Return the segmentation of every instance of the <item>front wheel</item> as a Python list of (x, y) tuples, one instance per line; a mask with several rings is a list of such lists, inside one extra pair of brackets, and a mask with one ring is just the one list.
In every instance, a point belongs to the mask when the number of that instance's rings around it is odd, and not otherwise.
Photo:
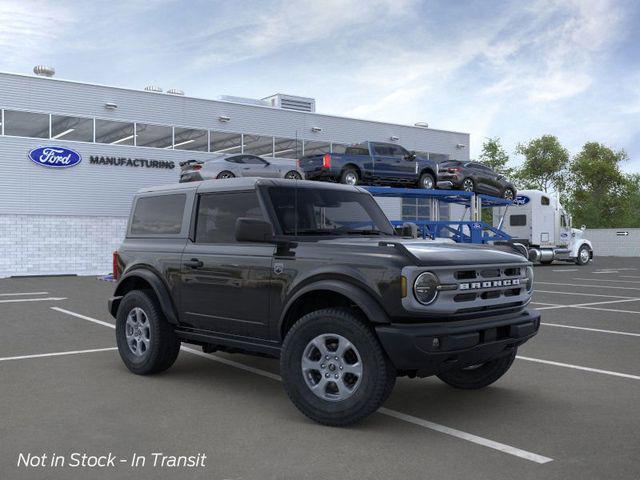
[(128, 369), (133, 373), (143, 375), (158, 373), (168, 369), (175, 361), (179, 353), (181, 343), (172, 326), (168, 323), (152, 293), (145, 290), (134, 290), (126, 294), (119, 305), (116, 318), (116, 337), (119, 354)]
[(461, 389), (481, 389), (493, 383), (503, 376), (510, 368), (516, 356), (517, 349), (514, 349), (511, 353), (478, 365), (450, 370), (441, 373), (437, 375), (439, 379), (453, 387)]
[(582, 245), (579, 250), (576, 259), (576, 264), (582, 266), (582, 265), (586, 265), (591, 260), (591, 256), (589, 247), (585, 245)]
[(419, 187), (423, 189), (434, 189), (435, 187), (435, 181), (433, 175), (429, 173), (425, 173), (421, 175), (419, 182)]
[(321, 424), (333, 426), (344, 426), (360, 421), (377, 410), (389, 396), (395, 383), (396, 372), (370, 327), (357, 318), (350, 310), (334, 308), (315, 311), (303, 316), (288, 332), (283, 344), (280, 363), (284, 388), (291, 401), (304, 415)]

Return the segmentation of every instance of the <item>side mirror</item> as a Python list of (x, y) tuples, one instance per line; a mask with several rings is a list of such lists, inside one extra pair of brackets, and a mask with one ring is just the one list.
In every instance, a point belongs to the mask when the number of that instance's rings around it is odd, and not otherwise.
[(405, 154), (405, 159), (411, 161), (415, 160), (416, 156), (416, 152), (414, 151), (410, 151), (406, 156)]
[(235, 236), (237, 241), (242, 242), (269, 243), (273, 241), (273, 232), (271, 224), (268, 222), (263, 220), (251, 218), (238, 218), (236, 221)]
[(582, 225), (580, 229), (583, 231), (585, 231), (587, 227), (585, 226), (587, 225)]

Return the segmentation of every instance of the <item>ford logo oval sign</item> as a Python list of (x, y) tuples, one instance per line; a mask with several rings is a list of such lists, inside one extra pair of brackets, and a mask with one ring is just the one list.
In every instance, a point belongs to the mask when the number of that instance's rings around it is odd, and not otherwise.
[(67, 168), (72, 167), (78, 164), (82, 161), (81, 155), (75, 151), (64, 147), (47, 146), (33, 149), (28, 154), (29, 159), (35, 163), (42, 166), (54, 168)]
[(525, 205), (528, 203), (529, 203), (530, 199), (528, 196), (522, 195), (517, 195), (515, 200), (514, 203), (514, 204), (518, 206)]

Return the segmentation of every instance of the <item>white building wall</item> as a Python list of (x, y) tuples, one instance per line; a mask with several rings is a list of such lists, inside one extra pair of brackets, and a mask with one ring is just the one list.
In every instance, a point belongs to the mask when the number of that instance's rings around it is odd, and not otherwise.
[(118, 248), (126, 232), (127, 217), (118, 217), (31, 215), (0, 215), (0, 278), (16, 275), (56, 275), (67, 274), (90, 275), (102, 275), (112, 272), (112, 252)]
[(635, 257), (640, 256), (640, 228), (620, 228), (616, 229), (587, 229), (584, 234), (584, 237), (592, 242), (595, 257), (604, 256)]

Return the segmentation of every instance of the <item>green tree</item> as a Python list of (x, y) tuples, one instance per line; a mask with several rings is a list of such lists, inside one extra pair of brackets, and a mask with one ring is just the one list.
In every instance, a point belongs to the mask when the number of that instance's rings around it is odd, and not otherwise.
[(573, 159), (569, 168), (568, 206), (574, 218), (576, 224), (585, 224), (594, 227), (609, 227), (630, 226), (628, 222), (633, 222), (637, 214), (633, 213), (633, 203), (637, 201), (640, 188), (640, 181), (637, 177), (625, 175), (620, 169), (620, 163), (627, 160), (627, 155), (623, 150), (615, 151), (603, 144), (596, 142), (588, 142)]
[(482, 147), (482, 151), (478, 159), (479, 162), (491, 168), (497, 172), (508, 177), (512, 176), (514, 172), (513, 168), (507, 166), (510, 160), (509, 156), (502, 145), (499, 137), (491, 137), (485, 139)]
[(569, 151), (563, 147), (554, 135), (544, 135), (517, 146), (516, 153), (525, 157), (521, 167), (515, 174), (520, 187), (538, 189), (547, 192), (552, 189), (559, 191), (563, 191), (566, 183), (566, 172), (569, 161)]

